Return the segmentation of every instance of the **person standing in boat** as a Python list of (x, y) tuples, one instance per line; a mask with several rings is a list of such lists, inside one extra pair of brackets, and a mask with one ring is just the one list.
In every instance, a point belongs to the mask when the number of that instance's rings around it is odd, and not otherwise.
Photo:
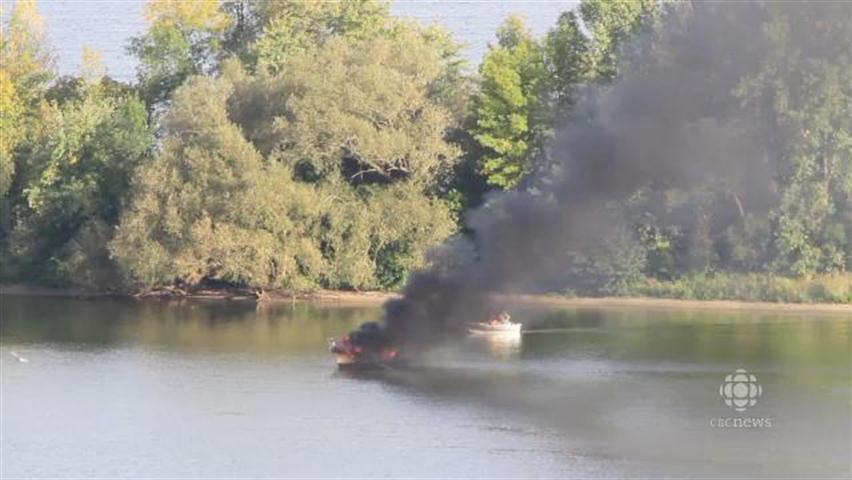
[(502, 311), (492, 314), (489, 318), (488, 323), (493, 326), (506, 325), (510, 323), (511, 316), (504, 310), (500, 310)]

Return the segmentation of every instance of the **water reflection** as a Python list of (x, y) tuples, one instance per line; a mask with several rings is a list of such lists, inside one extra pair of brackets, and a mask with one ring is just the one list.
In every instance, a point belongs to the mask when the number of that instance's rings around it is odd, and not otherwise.
[(747, 364), (757, 368), (763, 366), (791, 366), (803, 362), (821, 365), (837, 365), (840, 359), (852, 364), (850, 349), (852, 341), (852, 315), (831, 315), (820, 317), (791, 313), (731, 312), (629, 309), (530, 309), (514, 315), (526, 322), (522, 357), (526, 359), (603, 357), (626, 362), (656, 363), (660, 361), (720, 364)]
[(486, 352), (495, 359), (508, 360), (516, 358), (520, 356), (523, 336), (518, 334), (476, 334), (467, 336), (464, 347), (482, 352)]
[[(486, 335), (469, 337), (453, 348), (474, 355), (483, 354), (496, 360), (541, 361), (582, 361), (598, 358), (633, 365), (685, 362), (692, 364), (719, 365), (747, 365), (754, 369), (794, 369), (803, 364), (827, 367), (841, 365), (840, 373), (849, 377), (848, 366), (852, 361), (852, 318), (841, 316), (811, 319), (793, 315), (675, 311), (564, 309), (519, 309), (512, 313), (525, 324), (523, 337)], [(181, 351), (242, 351), (256, 354), (297, 353), (324, 354), (328, 338), (337, 337), (364, 322), (378, 319), (382, 313), (378, 307), (318, 305), (299, 303), (256, 308), (252, 303), (226, 302), (178, 302), (138, 301), (114, 299), (82, 300), (4, 296), (0, 305), (0, 344), (52, 343), (80, 348), (107, 348), (111, 346), (140, 344)]]
[(113, 346), (133, 344), (151, 345), (159, 348), (183, 351), (250, 351), (256, 353), (306, 352), (324, 348), (329, 337), (335, 337), (367, 320), (375, 320), (378, 310), (368, 307), (322, 307), (304, 303), (266, 306), (258, 309), (253, 303), (236, 302), (174, 301), (138, 301), (122, 299), (76, 300), (58, 298), (4, 297), (1, 303), (0, 342), (21, 344), (44, 343), (71, 345), (75, 348), (107, 348)]

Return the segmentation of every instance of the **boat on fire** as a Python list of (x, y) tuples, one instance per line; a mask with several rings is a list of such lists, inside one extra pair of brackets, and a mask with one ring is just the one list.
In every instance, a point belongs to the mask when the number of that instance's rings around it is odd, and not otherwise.
[(341, 369), (374, 369), (391, 368), (400, 364), (401, 360), (399, 347), (394, 346), (380, 325), (374, 322), (368, 322), (343, 337), (338, 341), (333, 339), (330, 343), (330, 350), (335, 356), (337, 366)]

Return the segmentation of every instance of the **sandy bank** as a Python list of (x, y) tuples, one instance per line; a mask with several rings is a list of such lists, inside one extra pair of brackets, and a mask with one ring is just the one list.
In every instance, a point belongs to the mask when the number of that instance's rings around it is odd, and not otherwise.
[[(399, 298), (399, 294), (388, 292), (361, 292), (330, 290), (320, 290), (312, 292), (296, 293), (279, 291), (265, 292), (259, 295), (249, 290), (205, 290), (189, 293), (173, 290), (160, 290), (137, 295), (130, 295), (73, 288), (62, 289), (17, 284), (13, 285), (0, 285), (0, 295), (19, 295), (82, 298), (127, 297), (145, 299), (181, 299), (255, 302), (260, 301), (273, 303), (298, 302), (303, 301), (347, 305), (380, 305), (390, 299)], [(521, 306), (554, 306), (596, 308), (646, 308), (745, 311), (821, 313), (848, 313), (852, 318), (852, 304), (754, 302), (731, 300), (714, 300), (710, 301), (661, 298), (635, 297), (572, 298), (555, 295), (505, 294), (497, 296), (498, 301)]]
[(379, 305), (392, 298), (398, 298), (399, 294), (388, 292), (362, 292), (331, 290), (319, 290), (311, 292), (300, 292), (274, 291), (258, 292), (248, 289), (238, 289), (200, 290), (188, 292), (177, 289), (161, 289), (135, 294), (90, 290), (79, 288), (58, 288), (21, 284), (0, 284), (0, 295), (79, 298), (83, 299), (106, 298), (123, 298), (173, 300), (181, 299), (243, 301), (278, 303), (300, 301), (323, 302), (350, 304)]
[(500, 296), (509, 303), (520, 305), (547, 305), (573, 307), (604, 308), (652, 308), (675, 309), (744, 311), (767, 312), (834, 313), (848, 313), (852, 318), (852, 304), (808, 303), (784, 303), (729, 300), (686, 300), (666, 298), (633, 297), (574, 298), (546, 295), (529, 295), (519, 294)]

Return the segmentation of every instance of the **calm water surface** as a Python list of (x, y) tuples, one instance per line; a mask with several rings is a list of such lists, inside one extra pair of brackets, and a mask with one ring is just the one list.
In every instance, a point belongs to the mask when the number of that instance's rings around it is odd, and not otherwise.
[[(84, 47), (93, 48), (102, 54), (102, 58), (111, 76), (122, 81), (131, 81), (135, 79), (136, 60), (125, 50), (131, 38), (143, 34), (149, 26), (145, 17), (146, 0), (39, 0), (38, 7), (44, 19), (47, 38), (57, 57), (56, 67), (61, 75), (74, 75), (79, 73)], [(400, 0), (391, 3), (391, 13), (396, 16), (413, 19), (423, 24), (439, 23), (452, 32), (457, 40), (466, 47), (461, 53), (476, 66), (486, 51), (488, 43), (495, 41), (495, 31), (508, 15), (517, 14), (523, 16), (532, 32), (540, 36), (553, 26), (562, 12), (575, 8), (578, 2), (574, 0), (498, 1), (494, 0)], [(0, 19), (6, 20), (12, 8), (2, 8), (0, 12)], [(17, 0), (5, 0), (4, 4), (13, 5)]]
[[(249, 305), (86, 300), (3, 296), (0, 326), (0, 476), (65, 477), (405, 476), (412, 477), (658, 476), (665, 475), (800, 477), (850, 476), (852, 315), (822, 316), (610, 309), (517, 309), (514, 313), (528, 331), (519, 343), (468, 339), (435, 350), (415, 369), (360, 376), (338, 374), (326, 350), (326, 340), (380, 314), (379, 308), (322, 307), (305, 303), (258, 310)], [(725, 405), (718, 392), (725, 375), (740, 367), (755, 373), (764, 391), (755, 406), (739, 413)], [(721, 418), (770, 418), (772, 428), (713, 428), (710, 421)], [(30, 361), (18, 362), (11, 351)]]

